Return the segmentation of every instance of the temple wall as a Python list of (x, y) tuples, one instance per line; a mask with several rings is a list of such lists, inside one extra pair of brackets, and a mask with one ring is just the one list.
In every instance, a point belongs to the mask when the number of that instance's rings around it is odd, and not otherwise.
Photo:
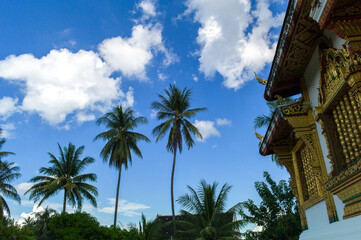
[(344, 221), (340, 221), (325, 225), (317, 225), (317, 228), (309, 228), (309, 230), (303, 231), (300, 237), (300, 240), (325, 240), (323, 239), (330, 240), (359, 240), (361, 235), (361, 215)]
[(308, 227), (309, 230), (318, 229), (323, 226), (329, 225), (329, 221), (325, 201), (322, 201), (305, 210)]

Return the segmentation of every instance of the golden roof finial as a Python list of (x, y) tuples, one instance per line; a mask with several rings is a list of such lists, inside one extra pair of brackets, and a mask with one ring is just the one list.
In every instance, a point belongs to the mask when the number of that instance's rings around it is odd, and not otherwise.
[(258, 82), (262, 84), (262, 85), (266, 85), (267, 84), (267, 80), (263, 79), (258, 77), (256, 73), (254, 72), (256, 78)]
[(277, 94), (278, 95), (273, 96), (277, 99), (276, 101), (277, 105), (281, 104), (284, 100), (283, 101), (283, 97)]
[(254, 131), (256, 136), (260, 141), (261, 139), (261, 143), (263, 141), (264, 137), (256, 131), (256, 128), (254, 128)]

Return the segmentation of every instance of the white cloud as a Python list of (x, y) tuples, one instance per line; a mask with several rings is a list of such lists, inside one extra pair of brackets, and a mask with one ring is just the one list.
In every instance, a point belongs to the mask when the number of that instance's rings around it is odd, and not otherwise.
[[(129, 38), (119, 36), (103, 40), (98, 47), (97, 52), (82, 50), (72, 52), (65, 48), (57, 50), (52, 50), (46, 55), (40, 58), (35, 57), (31, 54), (25, 54), (18, 56), (11, 55), (0, 61), (0, 77), (10, 82), (18, 83), (25, 96), (20, 101), (7, 97), (0, 99), (0, 118), (7, 118), (16, 111), (31, 112), (37, 113), (47, 122), (62, 129), (70, 129), (70, 123), (75, 120), (79, 123), (95, 120), (97, 112), (103, 113), (111, 109), (114, 104), (121, 104), (125, 107), (131, 107), (135, 103), (133, 87), (126, 91), (122, 91), (120, 77), (114, 77), (114, 72), (120, 72), (123, 76), (147, 80), (146, 68), (156, 54), (160, 53), (164, 56), (162, 66), (166, 66), (178, 60), (176, 56), (165, 48), (162, 35), (162, 25), (154, 21), (150, 24), (143, 23), (135, 25)], [(153, 1), (145, 0), (139, 6), (146, 15), (155, 16), (156, 12)], [(67, 45), (74, 47), (77, 42), (70, 40)], [(58, 34), (68, 34), (71, 30), (67, 29)], [(69, 115), (73, 115), (71, 119), (67, 119)]]
[[(95, 115), (93, 114), (88, 114), (84, 112), (78, 112), (76, 116), (78, 122), (81, 123), (88, 121), (96, 120), (95, 119)], [(65, 125), (65, 129), (69, 130), (69, 127), (71, 126)]]
[(148, 19), (150, 17), (155, 17), (157, 15), (155, 5), (154, 7), (154, 2), (150, 0), (143, 0), (143, 1), (139, 3), (138, 7), (141, 8), (141, 9), (143, 13), (143, 19)]
[(199, 130), (202, 135), (203, 139), (199, 139), (198, 137), (198, 140), (203, 142), (208, 138), (212, 136), (220, 136), (220, 132), (215, 128), (215, 122), (206, 120), (195, 120), (194, 126)]
[(228, 88), (239, 89), (246, 82), (254, 78), (253, 72), (260, 72), (266, 65), (272, 61), (277, 43), (273, 43), (274, 37), (269, 31), (273, 28), (281, 26), (283, 18), (283, 14), (273, 16), (273, 12), (269, 9), (270, 3), (268, 0), (256, 0), (256, 10), (251, 10), (251, 0), (231, 0), (223, 2), (220, 5), (218, 0), (188, 0), (186, 3), (187, 9), (184, 14), (186, 15), (194, 12), (194, 20), (201, 24), (198, 33), (197, 41), (200, 46), (199, 59), (200, 65), (199, 70), (204, 73), (206, 77), (211, 77), (217, 72), (223, 76), (224, 80), (224, 85)]
[(16, 106), (18, 101), (18, 99), (14, 99), (10, 97), (6, 97), (6, 96), (0, 99), (0, 119), (1, 117), (4, 121), (5, 120), (18, 110), (18, 107)]
[(133, 27), (131, 37), (129, 38), (116, 37), (104, 40), (99, 46), (99, 50), (100, 54), (114, 71), (120, 71), (124, 76), (131, 77), (135, 77), (139, 80), (146, 80), (146, 65), (148, 65), (156, 52), (161, 52), (165, 54), (166, 63), (169, 64), (173, 61), (171, 55), (164, 46), (162, 39), (162, 27), (159, 23), (154, 25), (137, 25)]
[[(142, 214), (138, 211), (141, 210), (150, 208), (149, 206), (142, 204), (133, 202), (129, 202), (125, 200), (120, 199), (118, 203), (118, 212), (123, 214), (125, 216), (131, 216), (140, 215)], [(108, 213), (114, 213), (115, 203), (115, 198), (107, 198), (111, 206), (107, 207), (99, 208), (98, 210), (99, 212)]]
[(168, 78), (167, 77), (164, 73), (160, 73), (159, 71), (158, 75), (158, 79), (162, 81), (164, 81)]
[(154, 110), (153, 108), (151, 111), (150, 117), (153, 119), (156, 118), (158, 111)]
[[(40, 206), (38, 206), (38, 203), (34, 203), (33, 201), (22, 200), (21, 203), (22, 206), (26, 206), (27, 207), (31, 206), (33, 210), (28, 213), (24, 212), (23, 211), (20, 215), (21, 218), (16, 223), (20, 224), (24, 223), (24, 220), (29, 217), (33, 219), (34, 218), (36, 213), (44, 211), (45, 208), (48, 207), (51, 209), (53, 209), (59, 213), (62, 212), (63, 208), (63, 204), (59, 203), (55, 203), (46, 201)], [(82, 209), (82, 211), (90, 213), (94, 213), (96, 209), (90, 204), (83, 204)], [(67, 209), (66, 209), (68, 213), (72, 213), (76, 211), (77, 211), (77, 209), (72, 207), (71, 205), (67, 204)]]
[(134, 104), (134, 89), (131, 87), (129, 87), (128, 91), (125, 93), (121, 93), (122, 100), (121, 101), (121, 105), (124, 107), (122, 108), (132, 107)]
[(11, 81), (24, 82), (26, 87), (26, 91), (21, 108), (26, 111), (39, 113), (41, 117), (48, 121), (51, 124), (55, 125), (64, 121), (68, 114), (85, 110), (94, 110), (103, 111), (112, 105), (112, 101), (118, 98), (121, 92), (119, 89), (120, 80), (109, 77), (112, 72), (110, 68), (100, 59), (98, 55), (92, 51), (87, 51), (81, 50), (77, 53), (73, 53), (66, 49), (53, 50), (47, 55), (41, 58), (36, 58), (30, 54), (25, 54), (18, 56), (11, 55), (4, 60), (0, 61), (0, 76)]
[(2, 133), (1, 137), (6, 138), (10, 138), (14, 137), (13, 134), (13, 132), (16, 128), (14, 124), (12, 123), (9, 123), (5, 124), (0, 124), (0, 128), (2, 129)]
[(25, 219), (29, 218), (33, 219), (35, 218), (35, 214), (41, 212), (45, 211), (44, 210), (44, 208), (40, 206), (39, 208), (37, 205), (33, 205), (33, 207), (32, 211), (28, 213), (24, 212), (23, 212), (20, 214), (21, 218), (17, 223), (21, 225), (24, 223), (25, 223)]
[(198, 82), (198, 77), (194, 74), (192, 74), (192, 77), (195, 82)]
[(21, 183), (16, 186), (16, 187), (18, 194), (23, 194), (31, 188), (34, 184), (35, 183), (23, 182), (25, 183)]
[(223, 118), (219, 118), (217, 119), (216, 120), (216, 124), (220, 126), (228, 126), (232, 124), (231, 120), (229, 120), (225, 118), (221, 119)]

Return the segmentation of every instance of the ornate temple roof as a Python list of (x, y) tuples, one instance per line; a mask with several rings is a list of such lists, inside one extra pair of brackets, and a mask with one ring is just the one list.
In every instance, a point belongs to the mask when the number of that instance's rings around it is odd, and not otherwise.
[(321, 33), (320, 26), (315, 20), (310, 17), (311, 10), (315, 8), (312, 0), (290, 0), (286, 14), (275, 54), (265, 91), (264, 96), (267, 101), (271, 101), (275, 99), (275, 95), (279, 95), (283, 97), (291, 96), (300, 93), (300, 78), (304, 72), (315, 48)]

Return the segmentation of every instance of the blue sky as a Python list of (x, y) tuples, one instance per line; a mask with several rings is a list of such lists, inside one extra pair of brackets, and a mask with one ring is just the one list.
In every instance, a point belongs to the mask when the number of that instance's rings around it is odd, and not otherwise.
[[(71, 142), (77, 146), (85, 145), (84, 156), (93, 156), (97, 161), (85, 171), (98, 174), (98, 210), (86, 204), (84, 209), (97, 217), (102, 224), (111, 224), (112, 220), (117, 176), (117, 172), (101, 161), (99, 154), (104, 142), (93, 142), (93, 138), (105, 129), (96, 125), (94, 121), (117, 104), (133, 108), (137, 114), (148, 117), (149, 123), (137, 129), (153, 140), (150, 144), (140, 143), (144, 159), (134, 158), (132, 167), (123, 173), (120, 189), (120, 200), (119, 223), (125, 225), (138, 222), (141, 211), (149, 218), (153, 218), (158, 214), (170, 214), (170, 179), (172, 155), (165, 150), (165, 140), (156, 143), (150, 132), (158, 123), (149, 107), (151, 102), (171, 83), (181, 88), (186, 87), (193, 89), (192, 106), (197, 107), (207, 107), (208, 111), (200, 113), (192, 120), (200, 129), (204, 137), (203, 141), (197, 141), (194, 148), (179, 155), (176, 166), (175, 183), (175, 197), (186, 193), (186, 185), (196, 187), (201, 179), (222, 184), (226, 182), (234, 186), (229, 197), (229, 205), (251, 198), (260, 201), (253, 186), (255, 181), (262, 180), (262, 172), (267, 169), (275, 180), (288, 179), (288, 172), (275, 166), (268, 157), (259, 156), (258, 140), (254, 135), (253, 120), (257, 115), (268, 112), (263, 95), (264, 87), (254, 80), (253, 72), (267, 79), (287, 3), (281, 0), (229, 0), (225, 1), (209, 0), (168, 1), (154, 0), (132, 1), (73, 1), (0, 1), (0, 33), (0, 125), (8, 141), (3, 149), (17, 153), (6, 160), (16, 162), (21, 168), (22, 177), (13, 183), (21, 193), (30, 185), (26, 183), (49, 161), (48, 152), (58, 155), (57, 143), (63, 146)], [(22, 206), (9, 200), (13, 217), (18, 220), (35, 210), (34, 204), (22, 195)], [(59, 210), (63, 200), (60, 194), (45, 203)]]

